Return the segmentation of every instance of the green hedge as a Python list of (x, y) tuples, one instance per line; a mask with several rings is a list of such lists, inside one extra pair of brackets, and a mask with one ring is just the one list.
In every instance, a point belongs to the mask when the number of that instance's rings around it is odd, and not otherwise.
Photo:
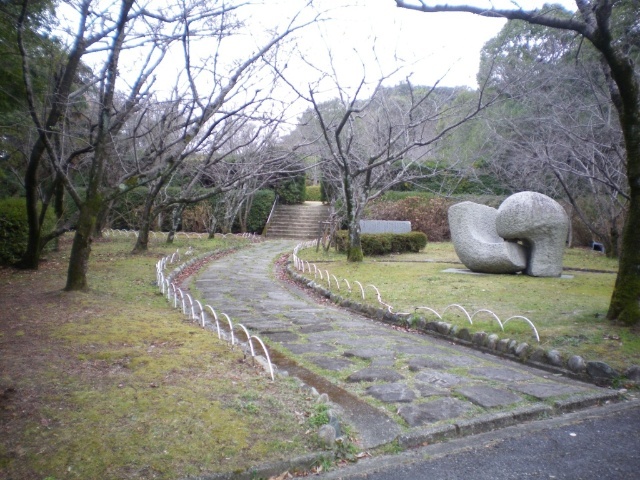
[[(418, 252), (424, 249), (427, 244), (427, 236), (421, 232), (411, 232), (404, 234), (394, 234), (390, 233), (380, 234), (361, 234), (361, 242), (364, 256), (391, 254), (390, 253)], [(336, 243), (338, 251), (346, 252), (348, 243), (348, 231), (342, 230), (336, 234)]]
[(257, 191), (254, 197), (249, 214), (247, 222), (247, 231), (254, 233), (261, 233), (264, 228), (275, 199), (275, 193), (273, 190), (265, 189)]
[(300, 204), (304, 202), (306, 197), (306, 179), (304, 175), (279, 181), (274, 190), (279, 197), (279, 203), (290, 205), (295, 204)]
[[(5, 265), (10, 265), (19, 261), (26, 248), (28, 239), (28, 226), (26, 210), (26, 200), (23, 198), (7, 198), (0, 201), (0, 264)], [(49, 232), (55, 225), (56, 221), (54, 212), (49, 208), (45, 219), (45, 223), (43, 227), (43, 232)]]
[(322, 201), (321, 190), (321, 186), (319, 185), (312, 185), (310, 186), (306, 186), (306, 201)]

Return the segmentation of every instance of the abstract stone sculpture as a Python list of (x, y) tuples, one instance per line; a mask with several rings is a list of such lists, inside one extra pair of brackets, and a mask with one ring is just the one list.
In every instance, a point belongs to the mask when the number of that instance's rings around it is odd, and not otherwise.
[(448, 211), (448, 217), (451, 236), (456, 253), (464, 265), (472, 271), (488, 273), (513, 273), (526, 269), (527, 252), (523, 246), (513, 242), (507, 242), (499, 236), (496, 230), (496, 218), (499, 210), (488, 206), (466, 201), (451, 206)]
[(547, 196), (539, 193), (526, 191), (509, 196), (499, 207), (496, 222), (497, 233), (503, 238), (510, 240), (522, 240), (528, 250), (528, 258), (526, 272), (530, 276), (549, 277), (556, 277), (562, 274), (562, 261), (569, 225), (568, 217), (564, 209), (559, 203)]
[(556, 277), (561, 275), (563, 253), (569, 225), (569, 220), (562, 206), (549, 197), (535, 192), (522, 192), (508, 197), (497, 210), (487, 206), (470, 202), (461, 202), (450, 207), (448, 215), (452, 241), (458, 257), (471, 271), (487, 273), (513, 273), (524, 270), (528, 275), (546, 277)]

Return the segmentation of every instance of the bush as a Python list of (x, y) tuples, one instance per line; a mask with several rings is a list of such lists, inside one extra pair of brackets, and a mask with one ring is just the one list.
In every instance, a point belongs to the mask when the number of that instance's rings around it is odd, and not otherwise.
[(321, 190), (321, 186), (319, 185), (312, 185), (310, 186), (306, 186), (306, 192), (305, 197), (306, 201), (322, 201)]
[[(361, 234), (361, 241), (363, 254), (367, 256), (376, 255), (383, 255), (393, 253), (418, 252), (424, 249), (427, 244), (427, 236), (421, 232), (412, 232), (404, 234), (394, 234), (390, 233), (378, 234)], [(342, 230), (336, 234), (336, 245), (339, 252), (347, 252), (348, 242), (348, 231)]]
[(443, 198), (430, 198), (426, 196), (412, 196), (393, 201), (374, 202), (367, 210), (366, 219), (405, 221), (410, 221), (412, 230), (422, 232), (432, 241), (446, 241), (450, 239), (450, 233), (448, 223), (448, 208), (453, 202)]
[(482, 196), (463, 195), (452, 198), (434, 197), (433, 194), (422, 192), (387, 192), (382, 198), (369, 205), (365, 213), (365, 219), (401, 221), (411, 221), (412, 230), (425, 233), (432, 242), (450, 241), (450, 232), (448, 222), (448, 210), (451, 205), (467, 200), (496, 208), (501, 204), (505, 197), (488, 195)]
[[(0, 264), (9, 265), (18, 262), (26, 249), (28, 238), (28, 226), (26, 210), (26, 200), (23, 198), (7, 198), (0, 201)], [(46, 217), (43, 232), (48, 232), (53, 229), (56, 222), (55, 215), (51, 208), (49, 208)]]
[(266, 189), (257, 191), (253, 200), (247, 221), (247, 231), (253, 233), (261, 233), (265, 226), (275, 198), (275, 193), (271, 190)]
[(295, 204), (300, 204), (305, 201), (306, 181), (306, 177), (304, 175), (287, 179), (280, 181), (275, 188), (276, 193), (279, 197), (279, 203), (290, 205)]

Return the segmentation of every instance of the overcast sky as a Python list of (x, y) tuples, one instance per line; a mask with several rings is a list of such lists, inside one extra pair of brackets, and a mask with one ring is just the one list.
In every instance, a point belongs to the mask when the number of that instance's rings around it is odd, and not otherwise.
[[(506, 21), (499, 19), (491, 19), (463, 13), (445, 13), (429, 14), (397, 8), (393, 0), (314, 0), (316, 10), (327, 12), (323, 16), (332, 19), (305, 30), (301, 38), (301, 49), (308, 59), (318, 62), (326, 61), (327, 51), (331, 51), (338, 73), (351, 81), (357, 81), (362, 75), (362, 68), (358, 65), (363, 62), (367, 65), (367, 75), (374, 78), (380, 68), (385, 75), (399, 67), (403, 68), (398, 80), (412, 72), (414, 83), (430, 85), (442, 78), (442, 84), (450, 86), (466, 85), (475, 88), (480, 54), (483, 45), (500, 31)], [(282, 12), (298, 2), (290, 0), (271, 0), (259, 16), (265, 23), (273, 20), (268, 12)], [(491, 7), (513, 8), (515, 2), (507, 0), (469, 0), (472, 5)], [(525, 0), (518, 3), (526, 9), (542, 6), (545, 2), (538, 0)], [(574, 10), (576, 5), (570, 0), (558, 2)], [(441, 2), (455, 4), (457, 0)]]
[[(395, 85), (410, 75), (413, 84), (432, 85), (439, 80), (441, 85), (477, 87), (476, 76), (479, 64), (480, 51), (485, 43), (496, 35), (504, 25), (504, 20), (490, 19), (463, 13), (445, 13), (429, 14), (397, 8), (394, 0), (314, 0), (312, 6), (303, 10), (302, 18), (308, 19), (319, 13), (323, 21), (304, 28), (297, 37), (297, 53), (292, 54), (286, 74), (288, 79), (303, 91), (316, 81), (321, 72), (330, 72), (345, 87), (357, 85), (364, 77), (370, 84), (398, 69), (397, 74), (385, 83)], [(254, 0), (237, 12), (247, 20), (248, 27), (232, 47), (224, 50), (236, 59), (245, 59), (268, 39), (274, 28), (281, 30), (308, 0)], [(181, 63), (170, 59), (164, 64), (156, 86), (161, 89), (163, 81), (168, 92), (182, 69)], [(502, 8), (514, 8), (515, 2), (508, 0), (469, 0), (472, 5)], [(138, 61), (127, 61), (120, 66), (120, 75), (135, 77)], [(63, 8), (59, 12), (63, 24), (70, 26), (75, 24), (74, 15)], [(543, 6), (542, 0), (523, 0), (518, 4), (527, 9)], [(325, 99), (336, 95), (329, 81), (321, 86)], [(211, 54), (211, 41), (203, 40), (202, 51)], [(559, 2), (572, 10), (576, 5), (570, 0)], [(161, 3), (153, 0), (148, 2), (155, 7)], [(443, 0), (450, 4), (461, 0)], [(315, 70), (307, 65), (314, 64)]]

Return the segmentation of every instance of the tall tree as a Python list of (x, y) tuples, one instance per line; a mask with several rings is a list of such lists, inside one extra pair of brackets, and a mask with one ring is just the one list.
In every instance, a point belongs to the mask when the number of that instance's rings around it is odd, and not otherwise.
[(504, 18), (574, 32), (590, 42), (600, 54), (609, 75), (609, 93), (618, 113), (625, 145), (627, 178), (629, 185), (629, 208), (623, 227), (618, 275), (607, 314), (608, 320), (617, 320), (628, 325), (634, 325), (640, 322), (640, 86), (640, 76), (635, 69), (633, 57), (640, 44), (639, 11), (637, 0), (576, 0), (577, 13), (569, 18), (556, 15), (558, 8), (551, 6), (536, 10), (484, 8), (467, 5), (432, 5), (422, 0), (415, 1), (395, 0), (398, 7), (425, 12), (466, 12), (487, 17)]
[(624, 172), (623, 139), (615, 108), (608, 93), (601, 63), (594, 49), (571, 32), (520, 22), (510, 22), (505, 25), (500, 33), (483, 47), (479, 77), (484, 81), (487, 64), (493, 68), (487, 87), (499, 91), (502, 101), (483, 115), (486, 124), (485, 166), (514, 191), (532, 190), (566, 200), (591, 234), (591, 239), (605, 244), (607, 255), (616, 257), (622, 217), (627, 208), (628, 186)]
[(363, 79), (351, 94), (334, 78), (335, 86), (340, 95), (338, 99), (322, 104), (318, 101), (312, 88), (306, 98), (312, 104), (318, 128), (309, 139), (318, 138), (317, 156), (323, 159), (323, 181), (334, 184), (334, 191), (339, 192), (349, 230), (349, 243), (347, 259), (355, 262), (362, 261), (363, 257), (360, 235), (360, 221), (367, 203), (399, 184), (435, 176), (439, 171), (452, 166), (440, 163), (435, 152), (438, 142), (453, 130), (475, 116), (486, 105), (481, 95), (460, 102), (460, 91), (430, 87), (415, 87), (408, 81), (393, 88), (383, 87), (386, 77), (379, 79), (374, 86), (370, 97), (365, 98), (366, 83)]
[(626, 174), (629, 187), (629, 207), (623, 229), (618, 273), (607, 316), (608, 320), (617, 320), (629, 325), (640, 323), (640, 227), (640, 138), (640, 75), (636, 70), (633, 58), (640, 45), (640, 19), (637, 0), (576, 0), (577, 13), (569, 18), (557, 14), (558, 8), (553, 5), (534, 10), (485, 8), (468, 5), (451, 5), (431, 4), (423, 0), (395, 0), (397, 7), (428, 13), (441, 12), (466, 12), (482, 16), (523, 22), (574, 32), (591, 43), (600, 54), (603, 62), (607, 68), (609, 93), (617, 111), (623, 135), (626, 157)]

